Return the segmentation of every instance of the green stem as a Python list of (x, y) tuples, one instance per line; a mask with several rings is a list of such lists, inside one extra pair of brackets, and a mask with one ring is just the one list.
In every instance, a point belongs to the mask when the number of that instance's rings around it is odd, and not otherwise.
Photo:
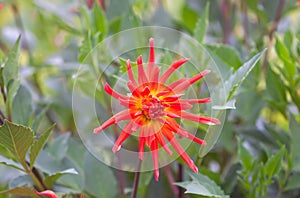
[(137, 194), (138, 188), (140, 175), (141, 163), (142, 162), (139, 158), (138, 160), (137, 171), (136, 169), (135, 175), (133, 187), (133, 192), (131, 198), (136, 198), (137, 196)]
[(25, 166), (27, 174), (29, 175), (37, 187), (39, 191), (41, 191), (45, 190), (42, 184), (41, 183), (33, 173), (33, 172), (26, 167)]

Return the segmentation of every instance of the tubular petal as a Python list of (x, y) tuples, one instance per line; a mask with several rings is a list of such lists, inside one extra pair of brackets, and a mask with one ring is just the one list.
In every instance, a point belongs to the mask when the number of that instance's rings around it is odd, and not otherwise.
[(145, 142), (145, 138), (144, 137), (140, 137), (139, 140), (139, 146), (138, 151), (139, 157), (142, 161), (144, 158), (144, 152)]
[(137, 84), (134, 78), (133, 72), (132, 71), (132, 67), (130, 61), (130, 59), (128, 59), (126, 63), (127, 67), (127, 71), (129, 80), (130, 80), (136, 88), (137, 85), (135, 84)]
[(191, 103), (189, 104), (193, 104), (206, 103), (207, 103), (211, 101), (210, 98), (205, 98), (201, 99), (184, 99), (180, 101)]
[(37, 195), (44, 196), (51, 198), (58, 198), (58, 197), (54, 192), (50, 190), (46, 190), (41, 192), (38, 192), (35, 188), (34, 191)]
[(154, 139), (151, 143), (150, 148), (152, 155), (153, 164), (154, 168), (154, 172), (155, 180), (158, 181), (159, 176), (158, 161), (158, 144), (156, 140)]
[(151, 38), (149, 40), (150, 49), (149, 54), (149, 58), (147, 66), (146, 71), (147, 74), (149, 79), (151, 79), (151, 77), (153, 74), (152, 75), (154, 68), (155, 55), (154, 44), (154, 40), (155, 39)]
[(161, 132), (159, 132), (155, 134), (155, 136), (159, 143), (163, 148), (166, 152), (167, 154), (172, 155), (172, 151), (169, 149), (163, 136)]
[(190, 78), (189, 82), (190, 80), (190, 84), (192, 84), (199, 80), (212, 71), (208, 70), (204, 70), (204, 71), (191, 78)]
[(103, 123), (102, 125), (97, 128), (94, 129), (94, 133), (97, 134), (99, 133), (109, 126), (113, 124), (122, 120), (125, 120), (132, 119), (128, 110), (124, 110), (116, 114)]
[(168, 84), (168, 88), (172, 89), (172, 90), (179, 85), (189, 80), (186, 78), (182, 78), (174, 82), (169, 85)]
[(172, 63), (170, 67), (167, 69), (165, 73), (163, 73), (159, 79), (159, 82), (162, 84), (164, 84), (173, 72), (178, 68), (188, 61), (188, 59), (184, 58), (179, 60), (178, 60)]
[(178, 142), (175, 137), (172, 133), (167, 133), (168, 132), (164, 133), (164, 134), (170, 143), (181, 157), (192, 170), (196, 173), (198, 173), (198, 169), (195, 165), (194, 163), (185, 151)]
[(116, 141), (112, 149), (112, 150), (115, 154), (118, 150), (119, 151), (120, 148), (122, 143), (130, 136), (133, 131), (132, 130), (132, 121), (131, 121), (127, 123), (120, 135)]
[(138, 81), (140, 85), (145, 83), (149, 81), (148, 80), (143, 67), (142, 56), (140, 56), (137, 58), (138, 70)]
[(213, 125), (220, 124), (220, 121), (218, 119), (204, 116), (200, 116), (196, 115), (193, 114), (188, 112), (182, 111), (181, 114), (181, 118), (197, 122), (209, 125)]
[(176, 110), (176, 111), (191, 109), (193, 107), (190, 103), (184, 102), (180, 102), (182, 101), (178, 102), (169, 103), (169, 108), (173, 109), (171, 110)]
[(104, 88), (105, 91), (110, 95), (117, 99), (122, 98), (120, 99), (127, 100), (128, 100), (128, 97), (118, 93), (119, 92), (114, 91), (106, 81)]

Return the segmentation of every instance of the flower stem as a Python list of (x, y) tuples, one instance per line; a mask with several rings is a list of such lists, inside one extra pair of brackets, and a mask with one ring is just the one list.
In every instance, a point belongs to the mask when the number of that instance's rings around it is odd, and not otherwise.
[(142, 162), (139, 158), (137, 166), (137, 170), (136, 170), (134, 179), (133, 190), (131, 198), (136, 198), (138, 189), (139, 181), (140, 173), (141, 165), (141, 161)]
[[(184, 172), (183, 167), (183, 165), (179, 163), (178, 164), (178, 176), (177, 180), (178, 182), (182, 182), (183, 180), (183, 170)], [(179, 198), (183, 198), (184, 196), (184, 189), (182, 187), (178, 187), (179, 192), (178, 195)]]
[(179, 193), (179, 189), (174, 185), (175, 181), (174, 177), (172, 173), (171, 166), (169, 165), (165, 167), (165, 172), (168, 180), (170, 184), (171, 189), (173, 193), (174, 197), (178, 197)]

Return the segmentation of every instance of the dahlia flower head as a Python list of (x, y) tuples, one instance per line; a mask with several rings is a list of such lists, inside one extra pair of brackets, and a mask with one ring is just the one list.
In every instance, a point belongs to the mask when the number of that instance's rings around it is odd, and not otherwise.
[(106, 82), (104, 89), (107, 93), (119, 101), (120, 104), (126, 108), (114, 115), (97, 128), (94, 129), (94, 133), (98, 134), (108, 127), (118, 122), (124, 121), (128, 121), (125, 125), (120, 135), (117, 139), (112, 149), (113, 153), (119, 151), (123, 142), (132, 134), (136, 133), (139, 139), (138, 152), (139, 158), (143, 161), (145, 145), (150, 148), (154, 169), (154, 176), (157, 181), (159, 177), (158, 149), (162, 147), (167, 154), (171, 155), (172, 153), (168, 146), (171, 145), (174, 149), (191, 169), (197, 173), (198, 169), (192, 160), (179, 143), (175, 134), (182, 137), (187, 138), (201, 145), (206, 145), (206, 142), (187, 131), (177, 122), (177, 119), (184, 119), (208, 125), (220, 124), (219, 119), (194, 114), (187, 111), (193, 107), (193, 104), (205, 103), (210, 102), (210, 98), (198, 99), (182, 99), (183, 93), (188, 87), (202, 78), (210, 72), (210, 70), (206, 70), (190, 78), (182, 78), (172, 83), (166, 84), (169, 77), (181, 66), (189, 60), (184, 58), (178, 60), (172, 63), (168, 69), (164, 73), (160, 74), (160, 68), (155, 63), (154, 39), (150, 38), (149, 42), (150, 46), (149, 58), (145, 68), (141, 55), (137, 59), (138, 74), (136, 80), (134, 76), (130, 60), (126, 61), (128, 77), (127, 86), (131, 93), (128, 95), (121, 94), (116, 91)]

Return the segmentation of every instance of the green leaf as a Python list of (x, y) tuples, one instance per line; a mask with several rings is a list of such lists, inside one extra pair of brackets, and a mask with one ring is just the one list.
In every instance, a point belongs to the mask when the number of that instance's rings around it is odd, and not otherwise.
[(27, 88), (25, 86), (21, 85), (18, 90), (13, 100), (12, 105), (12, 118), (14, 122), (20, 124), (24, 125), (28, 125), (29, 121), (29, 119), (33, 111), (32, 102), (32, 98), (31, 94)]
[(296, 173), (294, 173), (290, 176), (286, 185), (284, 188), (285, 191), (291, 190), (298, 189), (300, 188), (300, 173), (298, 172)]
[(268, 70), (266, 77), (266, 89), (271, 101), (272, 100), (276, 102), (276, 103), (280, 103), (284, 102), (284, 104), (287, 100), (286, 97), (286, 93), (285, 86), (279, 75), (275, 73), (271, 67), (269, 67)]
[[(293, 115), (290, 114), (289, 119), (289, 126), (291, 138), (290, 146), (290, 150), (292, 161), (294, 165), (295, 166), (299, 164), (300, 162), (300, 153), (299, 155), (300, 147), (300, 143), (299, 145), (300, 139), (300, 133), (299, 128), (300, 130), (300, 124), (298, 123), (297, 122), (293, 116)], [(296, 168), (300, 170), (300, 166), (299, 166)]]
[(286, 151), (284, 146), (282, 146), (280, 150), (277, 154), (271, 156), (266, 163), (264, 167), (266, 173), (269, 179), (271, 178), (278, 173), (281, 167), (281, 163), (283, 158), (283, 156)]
[(216, 56), (224, 63), (230, 68), (238, 69), (242, 64), (242, 62), (238, 53), (235, 49), (229, 46), (225, 45), (206, 45), (206, 47), (208, 50), (212, 55), (212, 56)]
[(9, 182), (9, 188), (11, 189), (17, 187), (23, 186), (24, 188), (24, 186), (33, 187), (34, 185), (33, 181), (32, 180), (29, 175), (21, 175), (13, 179)]
[(17, 125), (6, 120), (5, 119), (4, 125), (0, 127), (0, 144), (1, 144), (7, 148), (11, 153), (15, 155), (17, 159), (23, 166), (23, 167), (27, 167), (27, 165), (25, 159), (26, 154), (31, 145), (33, 141), (33, 131), (29, 128), (25, 127), (21, 125)]
[(236, 72), (232, 74), (228, 80), (226, 80), (224, 85), (227, 93), (227, 101), (229, 101), (233, 96), (235, 92), (246, 78), (249, 74), (260, 59), (265, 52), (265, 50), (261, 52), (252, 57), (252, 58), (241, 66)]
[(59, 161), (63, 159), (66, 155), (66, 153), (68, 149), (68, 142), (70, 137), (70, 133), (66, 133), (68, 134), (61, 135), (57, 137), (54, 141), (49, 144), (48, 145), (47, 150), (55, 159)]
[(209, 197), (213, 197), (226, 198), (230, 196), (225, 195), (222, 189), (213, 181), (206, 176), (201, 174), (197, 174), (189, 172), (190, 177), (191, 175), (192, 181), (188, 181), (175, 183), (177, 185), (182, 187), (186, 189), (185, 193), (195, 194)]
[(209, 2), (208, 2), (205, 7), (205, 9), (201, 16), (198, 20), (196, 24), (196, 28), (194, 30), (194, 38), (200, 43), (202, 43), (205, 37), (206, 32), (209, 21)]
[(39, 154), (42, 149), (46, 143), (55, 125), (54, 123), (51, 127), (50, 127), (43, 133), (41, 135), (38, 139), (34, 141), (30, 149), (30, 154), (29, 152), (30, 160), (30, 169), (32, 169), (34, 165), (35, 161)]
[(8, 166), (21, 171), (25, 172), (25, 171), (21, 165), (10, 159), (8, 159), (2, 156), (0, 156), (0, 164), (2, 164), (6, 166)]
[(18, 187), (10, 189), (0, 192), (0, 195), (9, 194), (18, 195), (25, 196), (38, 197), (35, 193), (33, 189), (28, 187)]
[(291, 61), (291, 57), (287, 48), (279, 39), (280, 38), (276, 37), (275, 49), (277, 54), (278, 54), (279, 58), (284, 62), (284, 66), (287, 73), (290, 78), (293, 79), (294, 75), (297, 73), (297, 69), (295, 64)]
[(239, 139), (238, 142), (238, 153), (239, 159), (245, 170), (249, 170), (251, 168), (253, 161), (253, 155), (243, 146), (241, 141)]
[(92, 156), (87, 151), (85, 158), (84, 170), (85, 170), (84, 174), (85, 180), (85, 189), (92, 194), (97, 197), (114, 197), (117, 195), (117, 191), (111, 189), (117, 189), (117, 182), (115, 177), (112, 171), (109, 167), (102, 163), (101, 163)]
[(98, 42), (102, 41), (106, 34), (107, 30), (107, 21), (102, 9), (101, 8), (100, 6), (94, 6), (92, 12), (92, 27), (94, 30), (93, 34), (100, 33), (98, 38)]
[(67, 174), (78, 174), (78, 173), (75, 169), (71, 168), (73, 169), (69, 169), (56, 173), (55, 173), (46, 177), (44, 180), (44, 182), (48, 188), (52, 188), (54, 184), (56, 181), (57, 180), (61, 177)]
[(90, 31), (88, 31), (85, 35), (83, 40), (82, 41), (81, 46), (79, 48), (79, 52), (78, 61), (81, 63), (83, 63), (87, 55), (91, 52), (92, 48), (91, 38)]
[(9, 81), (7, 85), (7, 95), (6, 106), (7, 114), (10, 115), (12, 114), (12, 106), (13, 100), (15, 96), (16, 95), (20, 85), (20, 81), (18, 80), (13, 79)]
[(6, 63), (5, 63), (3, 71), (4, 85), (7, 86), (8, 82), (12, 79), (16, 79), (18, 78), (18, 74), (19, 66), (18, 68), (19, 50), (21, 36), (19, 36), (16, 42), (8, 55), (8, 57)]

